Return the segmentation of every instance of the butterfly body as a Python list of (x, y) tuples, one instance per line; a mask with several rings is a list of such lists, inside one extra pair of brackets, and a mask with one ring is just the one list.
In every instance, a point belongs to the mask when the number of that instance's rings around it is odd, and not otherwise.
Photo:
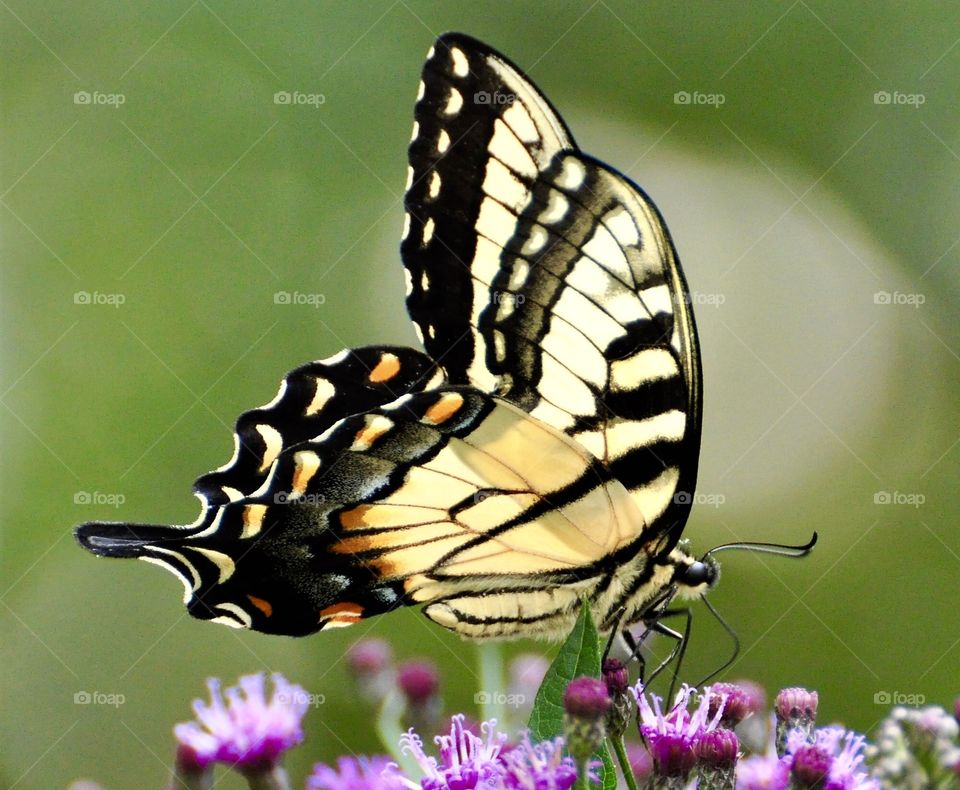
[(550, 102), (504, 57), (467, 36), (448, 34), (438, 39), (425, 64), (415, 112), (401, 251), (407, 274), (407, 307), (428, 353), (388, 345), (353, 349), (293, 371), (271, 403), (239, 417), (234, 459), (194, 484), (204, 507), (196, 523), (185, 527), (92, 523), (77, 528), (80, 544), (98, 555), (136, 557), (164, 566), (182, 580), (190, 614), (237, 627), (295, 635), (348, 625), (405, 605), (417, 605), (437, 624), (471, 638), (564, 637), (587, 599), (602, 630), (640, 621), (652, 623), (674, 595), (698, 596), (714, 581), (680, 543), (696, 480), (701, 396), (699, 349), (687, 289), (668, 231), (654, 205), (632, 181), (580, 151)]

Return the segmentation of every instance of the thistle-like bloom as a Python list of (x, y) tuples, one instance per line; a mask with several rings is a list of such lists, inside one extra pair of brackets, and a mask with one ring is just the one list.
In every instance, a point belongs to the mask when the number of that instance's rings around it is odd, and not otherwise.
[(874, 746), (867, 751), (874, 774), (885, 788), (914, 787), (939, 787), (939, 783), (960, 782), (956, 769), (960, 763), (960, 744), (958, 740), (958, 721), (941, 707), (929, 706), (921, 709), (894, 708), (878, 729)]
[(777, 696), (774, 707), (777, 718), (776, 731), (777, 752), (781, 757), (786, 753), (788, 740), (795, 731), (803, 734), (808, 742), (812, 743), (814, 739), (813, 735), (818, 706), (818, 695), (816, 691), (810, 691), (804, 688), (796, 687), (782, 689)]
[(529, 733), (525, 733), (518, 745), (500, 754), (500, 759), (505, 769), (501, 785), (508, 790), (568, 790), (576, 783), (577, 773), (575, 763), (571, 758), (563, 756), (563, 739), (559, 737), (553, 740), (534, 744), (530, 741)]
[(351, 647), (346, 656), (348, 670), (354, 680), (361, 695), (370, 702), (375, 704), (381, 702), (390, 690), (394, 687), (396, 670), (393, 664), (393, 652), (389, 644), (383, 639), (368, 638), (360, 640)]
[(602, 664), (602, 679), (606, 686), (611, 703), (606, 719), (607, 734), (613, 738), (620, 738), (625, 731), (631, 712), (629, 689), (629, 675), (626, 666), (619, 660), (615, 658), (608, 658)]
[(581, 769), (585, 771), (585, 762), (601, 745), (605, 736), (607, 714), (611, 707), (611, 700), (604, 682), (595, 678), (583, 676), (572, 679), (566, 687), (563, 700), (565, 713), (563, 726), (567, 747)]
[(675, 698), (673, 706), (667, 713), (663, 712), (661, 698), (651, 693), (649, 702), (640, 683), (630, 689), (637, 701), (640, 717), (640, 731), (647, 744), (654, 763), (655, 773), (660, 776), (682, 779), (688, 776), (698, 759), (694, 748), (698, 740), (706, 733), (716, 729), (722, 716), (723, 704), (721, 703), (711, 717), (709, 696), (704, 696), (692, 712), (688, 709), (695, 690), (685, 684)]
[[(401, 736), (401, 748), (415, 759), (424, 775), (421, 784), (423, 790), (468, 790), (472, 788), (497, 788), (505, 771), (499, 756), (507, 735), (496, 732), (494, 719), (481, 724), (481, 738), (465, 728), (465, 718), (461, 713), (452, 717), (449, 735), (436, 736), (435, 741), (439, 748), (440, 760), (426, 754), (421, 740), (413, 729)], [(414, 784), (408, 782), (406, 786), (416, 788)]]
[(834, 726), (816, 730), (814, 743), (810, 744), (802, 732), (794, 731), (787, 742), (792, 774), (796, 783), (801, 787), (821, 787), (825, 790), (880, 790), (880, 783), (870, 777), (864, 768), (865, 736)]
[(342, 757), (338, 759), (336, 768), (323, 764), (315, 765), (313, 773), (307, 782), (306, 790), (408, 790), (409, 784), (402, 776), (397, 765), (384, 756), (376, 756), (368, 757)]
[(202, 768), (215, 762), (228, 763), (243, 772), (267, 771), (275, 766), (283, 752), (303, 741), (302, 719), (307, 710), (309, 697), (302, 687), (290, 683), (280, 674), (272, 675), (273, 691), (270, 700), (266, 698), (264, 677), (262, 673), (240, 677), (238, 686), (228, 688), (225, 693), (221, 693), (220, 680), (213, 678), (208, 680), (211, 703), (195, 699), (193, 706), (197, 721), (177, 724), (174, 729), (178, 741), (193, 752), (197, 765)]
[(739, 754), (739, 742), (735, 733), (729, 729), (719, 728), (702, 734), (693, 748), (698, 759), (699, 790), (716, 790), (734, 787), (735, 769)]

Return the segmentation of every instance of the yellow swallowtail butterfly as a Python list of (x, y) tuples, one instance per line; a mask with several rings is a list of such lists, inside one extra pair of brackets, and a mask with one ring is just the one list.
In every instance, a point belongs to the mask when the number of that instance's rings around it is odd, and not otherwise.
[(77, 528), (79, 544), (100, 556), (140, 558), (171, 570), (185, 584), (185, 603), (193, 616), (263, 632), (298, 635), (351, 624), (405, 605), (421, 605), (427, 618), (466, 637), (564, 636), (587, 599), (601, 630), (638, 622), (654, 623), (674, 596), (697, 597), (712, 585), (718, 572), (713, 558), (695, 559), (680, 542), (696, 483), (701, 424), (701, 373), (697, 336), (686, 283), (668, 232), (653, 202), (626, 177), (581, 151), (547, 98), (506, 58), (464, 34), (441, 36), (427, 55), (416, 105), (401, 251), (407, 277), (407, 306), (427, 352), (379, 345), (346, 351), (290, 372), (273, 401), (238, 418), (234, 458), (194, 484), (204, 508), (195, 523), (183, 527), (95, 522)]

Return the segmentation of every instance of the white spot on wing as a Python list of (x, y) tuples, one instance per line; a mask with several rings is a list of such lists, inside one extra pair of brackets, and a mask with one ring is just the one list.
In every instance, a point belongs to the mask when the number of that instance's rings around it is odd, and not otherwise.
[(544, 227), (535, 224), (530, 227), (530, 233), (521, 250), (522, 254), (527, 256), (534, 255), (542, 249), (550, 236)]
[(406, 296), (410, 296), (413, 291), (413, 281), (411, 272), (405, 268), (404, 273)]
[(439, 154), (443, 154), (449, 149), (450, 143), (450, 139), (449, 135), (446, 131), (441, 129), (438, 138), (436, 148)]
[(573, 190), (579, 188), (584, 182), (586, 175), (586, 170), (583, 163), (572, 157), (568, 157), (564, 160), (561, 173), (556, 181), (557, 185), (563, 188)]
[(422, 80), (419, 82), (417, 96), (417, 101), (419, 101), (424, 97), (425, 93), (425, 85)]
[(203, 547), (193, 546), (183, 546), (200, 554), (210, 560), (219, 569), (219, 574), (218, 583), (222, 584), (232, 576), (235, 570), (235, 564), (232, 558), (227, 554)]
[(410, 189), (412, 185), (414, 176), (414, 171), (412, 167), (408, 165), (407, 170), (407, 178), (405, 186), (405, 191)]
[(419, 134), (419, 124), (416, 120), (413, 125), (412, 133), (411, 138), (411, 142), (415, 141)]
[(566, 214), (569, 208), (569, 201), (562, 193), (555, 191), (551, 191), (546, 211), (539, 216), (538, 220), (544, 224), (552, 224), (560, 221)]
[(411, 222), (409, 213), (405, 213), (401, 239), (404, 240), (408, 237), (410, 229)]
[(231, 613), (241, 620), (243, 624), (236, 622), (235, 619), (229, 616), (221, 618), (213, 618), (218, 622), (235, 627), (244, 628), (250, 628), (252, 624), (252, 618), (250, 614), (239, 606), (231, 603), (217, 604), (215, 608)]
[(315, 377), (315, 390), (314, 395), (310, 403), (305, 410), (305, 416), (315, 415), (321, 411), (335, 394), (336, 390), (334, 386), (329, 380), (319, 377)]
[(426, 247), (432, 239), (434, 231), (435, 225), (433, 218), (428, 218), (423, 227), (423, 234), (421, 242), (421, 247)]
[(433, 201), (439, 195), (441, 186), (441, 179), (439, 173), (435, 170), (433, 170), (430, 177), (430, 182), (428, 188), (428, 198)]
[(281, 433), (275, 428), (267, 424), (263, 423), (255, 426), (255, 430), (260, 434), (265, 446), (261, 464), (257, 472), (264, 473), (274, 461), (282, 449), (283, 445), (283, 441)]
[(453, 74), (458, 77), (463, 78), (469, 74), (469, 66), (467, 58), (463, 51), (456, 47), (451, 47), (450, 52), (452, 63)]
[(443, 111), (446, 116), (454, 116), (459, 113), (463, 105), (463, 98), (461, 93), (451, 86), (447, 99), (447, 103)]

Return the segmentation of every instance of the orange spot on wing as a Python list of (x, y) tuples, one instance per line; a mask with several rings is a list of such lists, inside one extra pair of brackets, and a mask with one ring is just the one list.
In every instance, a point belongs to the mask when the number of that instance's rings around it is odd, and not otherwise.
[(427, 409), (424, 415), (424, 420), (434, 425), (438, 425), (446, 421), (458, 412), (464, 403), (464, 399), (462, 395), (458, 393), (446, 393), (435, 403)]
[(364, 520), (365, 515), (371, 506), (367, 505), (359, 505), (349, 510), (343, 511), (340, 515), (341, 526), (345, 529), (359, 529), (363, 528), (367, 525)]
[(383, 353), (378, 363), (369, 374), (369, 380), (373, 383), (383, 383), (388, 381), (395, 377), (400, 371), (400, 361), (396, 355), (389, 353)]
[(363, 607), (358, 604), (347, 602), (334, 604), (320, 611), (319, 616), (319, 620), (324, 622), (328, 626), (336, 627), (354, 624), (362, 618), (363, 611)]
[(370, 423), (356, 433), (354, 440), (354, 448), (366, 449), (373, 445), (376, 441), (393, 427), (393, 423), (384, 419), (380, 419)]
[(273, 612), (273, 608), (269, 601), (248, 594), (247, 597), (249, 601), (267, 617), (271, 616)]

